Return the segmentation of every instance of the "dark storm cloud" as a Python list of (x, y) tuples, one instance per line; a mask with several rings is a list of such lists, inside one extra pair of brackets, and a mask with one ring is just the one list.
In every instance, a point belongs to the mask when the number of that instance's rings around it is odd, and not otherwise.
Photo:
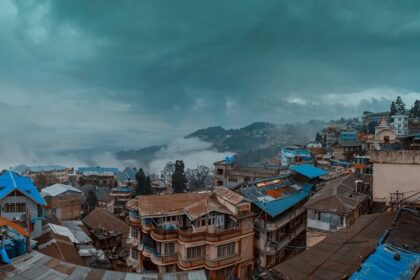
[(417, 1), (275, 1), (264, 0), (246, 1), (81, 1), (2, 1), (0, 5), (0, 92), (8, 109), (2, 113), (15, 124), (17, 130), (36, 135), (37, 145), (42, 146), (51, 140), (54, 149), (60, 150), (99, 147), (106, 149), (121, 147), (136, 147), (158, 142), (169, 142), (168, 138), (182, 135), (194, 129), (210, 125), (240, 126), (253, 121), (292, 122), (316, 118), (327, 119), (360, 114), (362, 110), (385, 110), (390, 99), (401, 93), (409, 102), (418, 97), (420, 82), (418, 78), (420, 61), (420, 6)]

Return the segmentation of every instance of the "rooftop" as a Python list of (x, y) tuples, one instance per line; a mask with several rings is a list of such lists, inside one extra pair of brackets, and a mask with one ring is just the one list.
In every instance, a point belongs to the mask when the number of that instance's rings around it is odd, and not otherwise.
[(96, 174), (103, 174), (101, 175), (110, 174), (115, 174), (119, 173), (119, 172), (118, 168), (108, 167), (79, 167), (76, 172), (76, 173), (85, 175)]
[(67, 168), (63, 166), (59, 165), (53, 165), (33, 166), (27, 166), (22, 164), (12, 168), (11, 171), (15, 172), (21, 175), (29, 171), (30, 172), (36, 173), (41, 172), (62, 171), (63, 171), (67, 169)]
[(49, 196), (54, 197), (68, 191), (73, 192), (81, 193), (83, 192), (78, 189), (69, 185), (59, 184), (55, 184), (53, 185), (42, 189), (41, 194), (44, 197)]
[(35, 186), (32, 181), (29, 177), (21, 176), (13, 172), (9, 171), (5, 171), (0, 177), (0, 199), (4, 198), (12, 192), (16, 190), (28, 197), (38, 204), (45, 206), (46, 204), (45, 200), (41, 196), (38, 190)]
[(23, 279), (42, 280), (50, 279), (59, 280), (69, 280), (73, 279), (82, 280), (86, 279), (94, 280), (116, 279), (137, 280), (156, 280), (160, 279), (165, 280), (181, 279), (186, 280), (206, 280), (205, 270), (195, 270), (186, 272), (164, 273), (163, 274), (153, 273), (142, 274), (140, 273), (129, 273), (90, 268), (58, 260), (36, 251), (30, 253), (16, 258), (12, 260), (12, 264), (0, 267), (0, 279), (23, 280)]
[(258, 184), (249, 183), (249, 185), (240, 189), (241, 194), (258, 207), (269, 214), (272, 217), (279, 215), (295, 205), (309, 196), (309, 193), (313, 186), (310, 184), (306, 184), (303, 186), (298, 185), (289, 180), (279, 183), (269, 184), (270, 180), (268, 178), (265, 185), (259, 179)]
[(327, 182), (325, 186), (322, 187), (322, 189), (309, 199), (309, 201), (305, 204), (305, 208), (332, 213), (343, 214), (349, 214), (361, 203), (368, 197), (368, 195), (354, 192), (355, 186), (355, 179), (353, 174), (348, 174), (334, 179)]
[(325, 170), (321, 169), (309, 164), (302, 164), (300, 165), (295, 165), (290, 167), (291, 170), (304, 176), (310, 179), (313, 179), (324, 175), (328, 173)]

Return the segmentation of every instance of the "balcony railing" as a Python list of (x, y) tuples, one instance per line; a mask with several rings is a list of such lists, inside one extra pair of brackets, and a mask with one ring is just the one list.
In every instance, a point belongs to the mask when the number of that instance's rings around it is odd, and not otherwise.
[(206, 261), (206, 260), (204, 256), (202, 257), (191, 259), (193, 258), (187, 259), (189, 258), (185, 258), (179, 254), (178, 255), (178, 264), (180, 267), (180, 268), (188, 270), (188, 269), (192, 269), (204, 266)]
[(240, 257), (239, 253), (235, 253), (235, 254), (224, 257), (220, 257), (215, 259), (206, 258), (205, 266), (209, 269), (214, 269), (218, 268), (222, 266), (233, 264), (239, 261)]
[(151, 261), (157, 265), (166, 265), (176, 263), (178, 259), (178, 255), (177, 254), (167, 255), (161, 255), (156, 252), (153, 252), (151, 256)]
[(151, 231), (151, 236), (154, 240), (158, 241), (162, 241), (174, 239), (178, 238), (178, 230), (169, 230), (161, 229), (154, 227)]

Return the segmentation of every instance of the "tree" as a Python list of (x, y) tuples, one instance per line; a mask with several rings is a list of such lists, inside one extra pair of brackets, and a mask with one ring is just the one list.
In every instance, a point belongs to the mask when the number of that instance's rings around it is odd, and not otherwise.
[(410, 110), (410, 116), (414, 118), (420, 118), (420, 100), (416, 100), (413, 105), (411, 109)]
[(152, 186), (151, 182), (151, 178), (148, 176), (147, 175), (145, 182), (145, 187), (144, 194), (149, 195), (153, 194)]
[(390, 115), (392, 116), (397, 114), (398, 112), (395, 102), (396, 101), (392, 101), (390, 107)]
[(185, 174), (186, 177), (188, 182), (188, 187), (190, 190), (207, 188), (207, 186), (211, 184), (210, 183), (211, 179), (209, 175), (210, 173), (210, 169), (206, 166), (200, 165), (202, 166), (198, 166), (198, 168), (194, 169), (186, 169)]
[(398, 114), (404, 114), (406, 111), (406, 106), (404, 102), (402, 100), (400, 96), (398, 96), (395, 102), (395, 104), (397, 111)]
[(173, 192), (177, 193), (181, 193), (186, 192), (186, 185), (187, 181), (184, 170), (184, 164), (182, 160), (176, 160), (175, 165), (175, 170), (172, 176), (172, 186)]
[(139, 168), (138, 172), (136, 174), (137, 185), (136, 188), (136, 195), (141, 195), (145, 194), (146, 180), (146, 176), (142, 168)]
[(86, 203), (88, 207), (88, 212), (92, 211), (96, 206), (98, 200), (96, 194), (94, 190), (89, 190), (88, 193), (86, 200)]
[(173, 162), (168, 162), (165, 166), (163, 170), (161, 172), (160, 180), (166, 184), (171, 184), (172, 177), (174, 172), (175, 172), (175, 163)]
[(315, 138), (315, 142), (322, 142), (323, 140), (323, 139), (320, 133), (318, 131)]

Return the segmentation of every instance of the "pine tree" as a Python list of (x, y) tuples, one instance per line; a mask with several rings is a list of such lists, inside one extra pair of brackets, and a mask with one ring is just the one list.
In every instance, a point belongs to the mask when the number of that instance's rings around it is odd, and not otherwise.
[(177, 160), (175, 164), (175, 170), (172, 176), (172, 188), (174, 193), (184, 193), (186, 190), (186, 185), (187, 181), (184, 170), (184, 164), (182, 160)]
[(142, 168), (139, 168), (138, 172), (136, 174), (137, 185), (136, 188), (136, 195), (143, 195), (145, 194), (146, 180), (146, 176)]
[(392, 116), (397, 114), (398, 113), (397, 108), (395, 102), (396, 101), (392, 101), (390, 107), (390, 115)]
[(152, 186), (151, 184), (151, 180), (149, 176), (147, 176), (145, 182), (145, 194), (149, 195), (153, 194)]
[(88, 210), (89, 212), (93, 210), (96, 206), (98, 200), (96, 195), (95, 191), (91, 189), (91, 190), (88, 191), (88, 194), (86, 199), (86, 203), (88, 207)]
[(410, 116), (414, 118), (420, 118), (420, 100), (416, 100), (413, 105), (411, 109), (410, 110)]
[(323, 140), (323, 139), (320, 133), (318, 131), (315, 138), (315, 142), (322, 142)]
[(400, 96), (398, 96), (395, 102), (395, 104), (397, 111), (398, 114), (404, 114), (406, 111), (406, 106), (404, 102), (402, 100)]

